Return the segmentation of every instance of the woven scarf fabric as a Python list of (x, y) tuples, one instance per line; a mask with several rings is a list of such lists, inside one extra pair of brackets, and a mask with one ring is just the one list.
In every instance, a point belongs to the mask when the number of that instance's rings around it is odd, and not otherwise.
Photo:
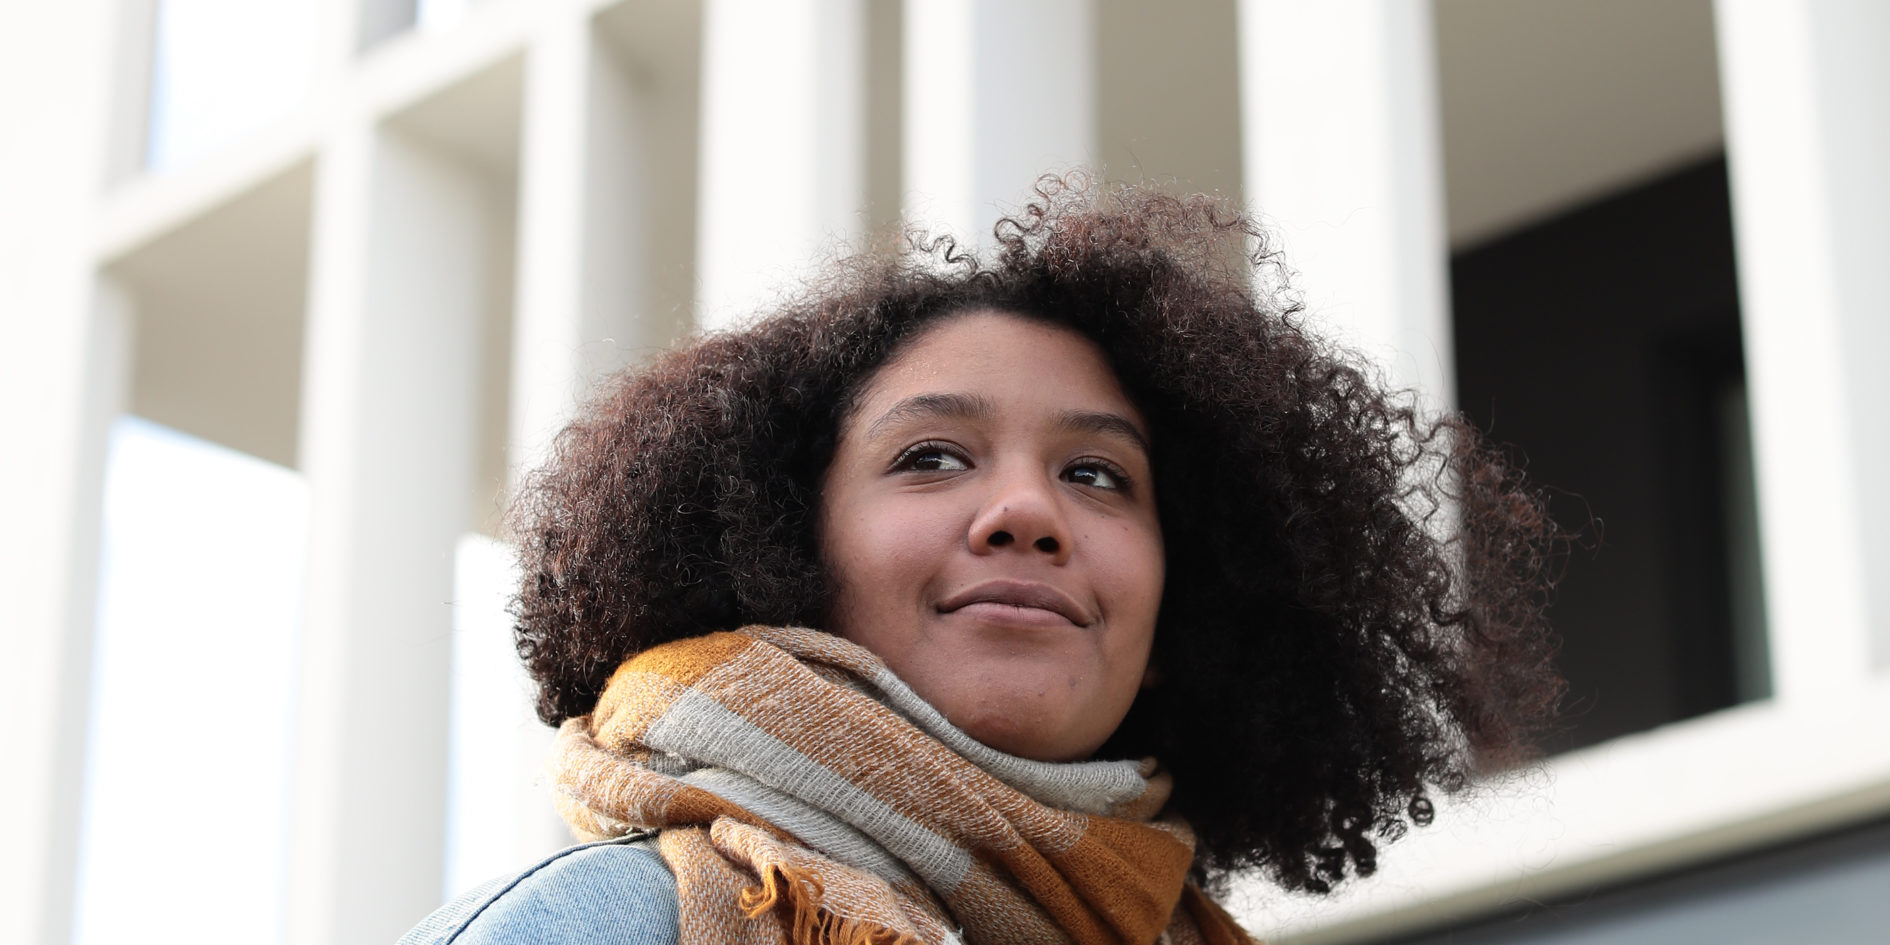
[(753, 627), (674, 642), (645, 652), (618, 668), (593, 714), (564, 723), (555, 761), (560, 811), (582, 839), (602, 839), (638, 829), (658, 829), (658, 849), (677, 877), (682, 943), (1059, 942), (1235, 945), (1252, 941), (1219, 907), (1185, 882), (1194, 840), (1185, 823), (1155, 818), (1169, 794), (1169, 780), (1149, 762), (1042, 763), (997, 752), (956, 729), (865, 649), (829, 634), (798, 628)]

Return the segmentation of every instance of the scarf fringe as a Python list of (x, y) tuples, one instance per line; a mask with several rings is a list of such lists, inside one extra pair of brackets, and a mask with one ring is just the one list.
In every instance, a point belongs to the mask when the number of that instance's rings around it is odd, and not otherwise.
[(790, 940), (797, 945), (922, 945), (912, 936), (856, 919), (841, 917), (820, 905), (825, 889), (817, 876), (779, 864), (771, 864), (760, 870), (761, 886), (742, 889), (739, 904), (750, 919), (757, 919), (774, 909), (785, 906), (791, 910), (791, 921), (787, 923)]

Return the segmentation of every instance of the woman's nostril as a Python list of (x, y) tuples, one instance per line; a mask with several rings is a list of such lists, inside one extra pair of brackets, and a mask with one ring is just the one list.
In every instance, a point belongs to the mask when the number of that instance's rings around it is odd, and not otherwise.
[(1054, 537), (1046, 536), (1037, 540), (1034, 545), (1037, 549), (1046, 553), (1056, 553), (1059, 549), (1059, 543)]
[(1013, 537), (1008, 531), (1000, 530), (993, 533), (988, 540), (989, 545), (995, 547), (1000, 547), (1008, 544), (1012, 541)]

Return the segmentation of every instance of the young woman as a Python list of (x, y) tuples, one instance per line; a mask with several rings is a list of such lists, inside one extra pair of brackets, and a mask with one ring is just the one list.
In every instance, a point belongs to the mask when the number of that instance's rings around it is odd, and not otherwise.
[(711, 335), (613, 383), (561, 437), (555, 459), (523, 491), (515, 516), (527, 576), (516, 605), (519, 650), (540, 686), (539, 716), (560, 727), (557, 796), (583, 846), (461, 898), (418, 927), (408, 941), (855, 942), (1241, 942), (1247, 936), (1210, 898), (1232, 872), (1258, 868), (1289, 888), (1319, 891), (1374, 868), (1380, 843), (1430, 819), (1429, 791), (1458, 789), (1478, 767), (1511, 763), (1560, 698), (1543, 611), (1557, 535), (1538, 501), (1459, 419), (1425, 420), (1359, 361), (1308, 333), (1289, 301), (1252, 222), (1214, 201), (1130, 189), (1099, 193), (1047, 180), (1024, 215), (1000, 223), (987, 260), (943, 240), (845, 265), (803, 299), (746, 330)]

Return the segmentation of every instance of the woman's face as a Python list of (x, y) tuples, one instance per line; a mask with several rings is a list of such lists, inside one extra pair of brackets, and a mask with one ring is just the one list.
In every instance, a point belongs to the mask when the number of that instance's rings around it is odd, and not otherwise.
[(1088, 758), (1116, 729), (1144, 681), (1164, 580), (1163, 548), (1153, 489), (1147, 422), (1126, 395), (1097, 345), (1069, 330), (993, 311), (953, 316), (923, 332), (871, 378), (853, 414), (843, 419), (836, 452), (823, 484), (821, 542), (838, 589), (829, 629), (867, 648), (961, 729), (998, 750), (1045, 761)]

